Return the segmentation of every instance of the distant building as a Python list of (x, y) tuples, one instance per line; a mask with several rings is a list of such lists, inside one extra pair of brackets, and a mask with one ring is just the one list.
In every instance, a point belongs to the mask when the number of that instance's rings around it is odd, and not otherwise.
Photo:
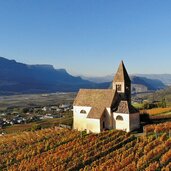
[(122, 60), (120, 65), (112, 83), (112, 89), (80, 89), (75, 99), (73, 106), (74, 121), (73, 122), (73, 128), (81, 131), (83, 130), (87, 130), (87, 132), (91, 132), (98, 133), (106, 129), (113, 129), (124, 130), (129, 132), (135, 129), (139, 128), (140, 124), (139, 113), (131, 104), (131, 82), (127, 72), (124, 65)]
[(46, 111), (45, 112), (49, 110), (49, 108), (45, 106), (42, 108), (42, 111)]
[(72, 105), (68, 104), (63, 104), (59, 106), (59, 108), (64, 109), (68, 108)]

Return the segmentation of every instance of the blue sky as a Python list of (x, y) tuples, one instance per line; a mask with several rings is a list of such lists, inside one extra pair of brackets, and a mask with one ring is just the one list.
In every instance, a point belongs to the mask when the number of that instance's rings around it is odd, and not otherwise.
[(0, 0), (0, 55), (9, 59), (14, 59), (20, 62), (31, 64), (52, 64), (56, 68), (64, 68), (73, 75), (103, 76), (111, 74), (115, 72), (121, 60), (125, 60), (124, 61), (129, 73), (171, 73), (171, 0), (81, 0)]

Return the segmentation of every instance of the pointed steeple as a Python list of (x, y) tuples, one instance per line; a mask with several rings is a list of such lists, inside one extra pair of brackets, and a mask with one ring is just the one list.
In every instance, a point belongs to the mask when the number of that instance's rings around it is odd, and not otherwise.
[(127, 100), (130, 104), (131, 100), (131, 81), (124, 65), (123, 61), (121, 61), (121, 62), (118, 69), (116, 75), (115, 73), (114, 79), (112, 84), (112, 88), (117, 90), (117, 91), (120, 95), (122, 99), (123, 100)]
[(117, 72), (114, 77), (114, 82), (125, 82), (130, 83), (131, 82), (128, 74), (124, 65), (123, 61), (121, 61), (121, 62), (117, 71)]

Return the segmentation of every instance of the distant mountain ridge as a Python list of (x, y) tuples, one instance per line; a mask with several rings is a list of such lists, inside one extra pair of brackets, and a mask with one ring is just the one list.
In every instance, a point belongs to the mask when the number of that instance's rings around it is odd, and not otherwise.
[[(73, 76), (68, 73), (65, 69), (56, 69), (51, 65), (38, 65), (40, 64), (34, 65), (29, 65), (17, 62), (14, 60), (10, 60), (0, 56), (0, 94), (2, 95), (20, 93), (48, 93), (60, 91), (61, 92), (70, 92), (77, 91), (81, 88), (109, 88), (113, 79), (113, 75), (104, 77), (90, 77), (92, 78), (85, 77), (81, 78), (80, 76)], [(161, 89), (165, 87), (161, 80), (155, 79), (155, 80), (143, 77), (131, 76), (133, 92), (140, 92), (144, 91)]]
[[(132, 74), (131, 76), (143, 77), (148, 78), (154, 80), (158, 80), (162, 81), (165, 85), (171, 85), (171, 74)], [(112, 75), (101, 76), (101, 77), (99, 76), (95, 77), (81, 76), (83, 79), (89, 80), (97, 83), (108, 82), (112, 80), (113, 80), (114, 74), (110, 74)]]
[(14, 60), (9, 60), (3, 57), (0, 57), (0, 94), (22, 93), (37, 93), (62, 91), (66, 92), (71, 91), (78, 91), (80, 87), (81, 88), (105, 88), (109, 85), (105, 83), (98, 84), (90, 81), (85, 80), (80, 77), (75, 77), (71, 75), (64, 69), (56, 69), (51, 65), (29, 65), (17, 62)]
[(163, 83), (163, 82), (157, 79), (150, 79), (145, 77), (131, 76), (130, 79), (131, 77), (132, 87), (132, 93), (137, 93), (142, 92), (153, 91), (163, 89), (167, 86)]
[(130, 77), (131, 79), (132, 84), (141, 84), (146, 86), (146, 88), (147, 86), (149, 90), (162, 89), (166, 87), (166, 85), (161, 81), (157, 79), (151, 79), (144, 77), (132, 76)]
[(86, 80), (88, 80), (96, 83), (111, 82), (113, 80), (114, 76), (114, 74), (110, 74), (112, 75), (100, 76), (89, 76), (91, 77), (88, 76), (80, 75), (80, 77)]
[[(133, 93), (140, 92), (145, 92), (151, 90), (156, 90), (165, 88), (166, 86), (161, 80), (157, 79), (152, 79), (140, 76), (132, 75), (130, 75), (130, 77), (132, 84), (132, 91)], [(85, 76), (81, 77), (90, 81), (93, 81), (97, 83), (100, 83), (104, 81), (107, 81), (111, 83), (111, 82), (113, 79), (115, 74), (111, 75), (109, 75), (105, 77), (83, 77)]]
[(149, 78), (150, 79), (157, 79), (161, 81), (166, 85), (171, 85), (171, 74), (135, 74), (136, 76)]

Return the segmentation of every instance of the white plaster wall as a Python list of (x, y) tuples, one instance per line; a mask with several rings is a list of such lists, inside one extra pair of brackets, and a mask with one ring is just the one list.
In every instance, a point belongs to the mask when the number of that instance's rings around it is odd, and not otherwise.
[(91, 132), (96, 133), (100, 133), (101, 132), (100, 125), (100, 119), (97, 119), (87, 118), (87, 132), (90, 133)]
[[(87, 129), (87, 120), (86, 118), (91, 109), (91, 107), (81, 106), (73, 106), (73, 129), (78, 129), (80, 131)], [(81, 110), (85, 110), (86, 112), (86, 114), (80, 113)]]
[(140, 118), (139, 113), (133, 113), (135, 114), (130, 114), (130, 129), (131, 131), (139, 128), (140, 126)]
[(105, 113), (106, 117), (105, 119), (106, 119), (105, 123), (107, 124), (105, 126), (107, 127), (105, 128), (112, 129), (113, 127), (112, 115), (111, 108), (106, 108), (107, 112)]
[[(127, 131), (125, 132), (130, 132), (130, 119), (129, 114), (117, 113), (114, 112), (114, 117), (115, 125), (115, 129), (122, 130)], [(116, 117), (119, 115), (123, 117), (123, 121), (117, 120), (116, 121)]]

